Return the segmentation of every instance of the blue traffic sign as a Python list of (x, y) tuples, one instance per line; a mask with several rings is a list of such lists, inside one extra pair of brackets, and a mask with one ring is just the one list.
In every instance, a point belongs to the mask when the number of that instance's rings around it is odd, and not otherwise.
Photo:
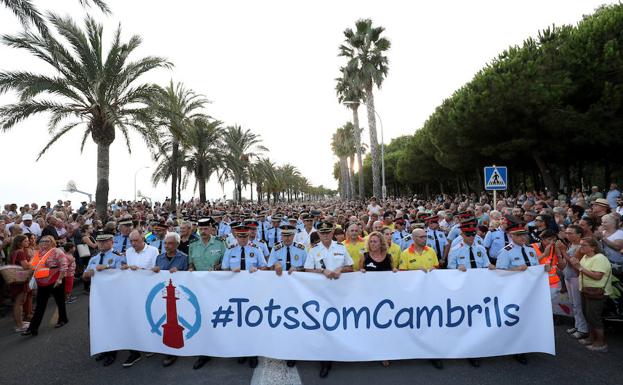
[(508, 179), (507, 168), (504, 166), (493, 166), (491, 167), (484, 167), (484, 172), (485, 190), (507, 190), (507, 185)]

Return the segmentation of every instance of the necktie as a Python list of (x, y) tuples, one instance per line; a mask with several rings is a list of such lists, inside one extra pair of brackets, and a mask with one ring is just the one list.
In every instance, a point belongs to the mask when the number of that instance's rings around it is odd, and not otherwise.
[(527, 254), (523, 246), (521, 246), (521, 250), (524, 261), (526, 266), (531, 266), (531, 264)]
[(286, 259), (286, 270), (289, 270), (291, 265), (291, 261), (290, 246), (287, 246)]
[(158, 249), (160, 254), (162, 253), (162, 250), (163, 242), (161, 239), (159, 245)]
[(475, 259), (473, 252), (473, 250), (472, 246), (469, 246), (469, 254), (470, 264), (471, 268), (477, 268), (476, 262)]
[(265, 243), (266, 241), (264, 226), (264, 223), (261, 223), (260, 228), (260, 230), (261, 240), (263, 240)]
[(240, 261), (240, 269), (242, 270), (246, 270), (245, 252), (245, 248), (241, 246)]
[(128, 236), (124, 236), (124, 239), (121, 250), (121, 253), (123, 253), (127, 250), (126, 249), (128, 238)]
[(435, 230), (433, 230), (433, 232), (435, 243), (435, 247), (437, 254), (437, 256), (441, 258), (440, 246), (438, 238)]
[(274, 230), (274, 244), (275, 246), (278, 242), (277, 237), (277, 233), (278, 229), (276, 228), (274, 228), (275, 232)]
[(103, 263), (103, 261), (105, 253), (103, 252), (100, 253), (99, 265), (102, 265)]
[(506, 247), (509, 243), (509, 239), (508, 236), (506, 232), (502, 233), (504, 234), (504, 239), (505, 245)]

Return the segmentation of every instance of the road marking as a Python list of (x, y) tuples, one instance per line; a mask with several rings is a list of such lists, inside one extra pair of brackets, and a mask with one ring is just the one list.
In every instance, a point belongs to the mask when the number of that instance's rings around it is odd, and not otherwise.
[(254, 371), (251, 381), (251, 385), (302, 385), (302, 383), (298, 371), (296, 367), (289, 368), (286, 364), (286, 361), (260, 357), (258, 366)]

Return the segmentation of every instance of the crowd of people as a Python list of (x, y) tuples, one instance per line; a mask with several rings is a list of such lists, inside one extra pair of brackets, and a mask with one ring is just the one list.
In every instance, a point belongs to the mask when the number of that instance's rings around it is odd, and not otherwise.
[[(494, 206), (486, 193), (456, 196), (440, 195), (431, 199), (415, 197), (365, 201), (281, 202), (275, 204), (191, 201), (180, 204), (174, 212), (169, 201), (152, 205), (145, 202), (113, 201), (106, 215), (97, 215), (94, 204), (84, 202), (75, 210), (69, 200), (45, 204), (5, 205), (0, 217), (0, 257), (3, 265), (17, 265), (34, 274), (31, 281), (3, 286), (4, 293), (12, 297), (16, 332), (26, 336), (37, 336), (50, 295), (55, 299), (59, 315), (55, 327), (62, 327), (69, 322), (66, 304), (74, 302), (74, 279), (80, 280), (85, 294), (90, 290), (90, 279), (100, 271), (107, 269), (149, 269), (156, 272), (228, 270), (239, 271), (274, 270), (277, 275), (303, 272), (322, 274), (328, 279), (339, 279), (342, 273), (355, 272), (449, 269), (467, 270), (476, 268), (524, 271), (530, 266), (542, 265), (548, 275), (552, 299), (562, 292), (567, 292), (573, 309), (574, 325), (566, 332), (592, 352), (607, 352), (603, 315), (608, 297), (620, 300), (620, 293), (613, 285), (621, 275), (623, 262), (622, 196), (614, 182), (604, 194), (595, 185), (588, 194), (578, 189), (569, 195), (533, 192), (520, 192), (500, 197)], [(113, 364), (118, 352), (108, 352), (95, 357), (106, 366)], [(123, 366), (130, 367), (140, 360), (144, 353), (131, 351)], [(319, 376), (326, 377), (331, 369), (331, 362), (322, 362)], [(211, 358), (197, 357), (194, 368), (201, 368)], [(258, 363), (257, 357), (239, 358), (254, 368)], [(164, 366), (171, 366), (177, 358), (168, 354), (163, 361)], [(526, 355), (515, 355), (520, 364), (527, 364)], [(443, 369), (442, 360), (430, 360), (436, 368)], [(480, 359), (469, 359), (471, 365), (480, 367)]]

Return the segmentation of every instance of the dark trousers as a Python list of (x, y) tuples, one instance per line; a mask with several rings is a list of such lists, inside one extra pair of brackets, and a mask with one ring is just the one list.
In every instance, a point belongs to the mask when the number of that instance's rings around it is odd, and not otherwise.
[(47, 305), (50, 296), (53, 296), (58, 308), (59, 316), (58, 322), (68, 322), (65, 304), (64, 284), (59, 284), (56, 288), (54, 285), (44, 286), (39, 286), (37, 290), (36, 303), (36, 307), (34, 315), (30, 323), (29, 330), (33, 331), (37, 331), (42, 321)]

